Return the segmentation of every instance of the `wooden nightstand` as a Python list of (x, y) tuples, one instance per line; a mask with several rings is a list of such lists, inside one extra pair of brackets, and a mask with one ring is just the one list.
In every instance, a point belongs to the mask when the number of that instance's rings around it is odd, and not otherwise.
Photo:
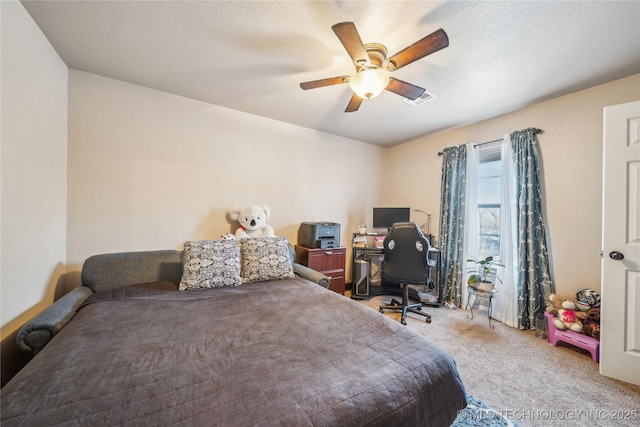
[(320, 272), (331, 278), (329, 289), (340, 294), (345, 294), (345, 271), (346, 251), (345, 247), (327, 249), (315, 248), (310, 248), (299, 245), (295, 245), (296, 261), (301, 264)]

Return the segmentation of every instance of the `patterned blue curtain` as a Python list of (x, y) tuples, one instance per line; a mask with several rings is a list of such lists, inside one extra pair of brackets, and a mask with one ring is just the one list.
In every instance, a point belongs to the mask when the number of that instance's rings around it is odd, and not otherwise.
[(442, 269), (441, 273), (443, 290), (442, 297), (444, 301), (451, 301), (458, 307), (461, 303), (463, 270), (459, 267), (462, 265), (463, 251), (465, 204), (466, 172), (466, 145), (461, 145), (457, 147), (450, 147), (443, 150), (442, 178), (441, 187), (441, 202), (439, 226), (439, 245), (442, 255)]
[(535, 329), (535, 316), (545, 311), (546, 301), (550, 293), (554, 292), (554, 286), (550, 278), (546, 235), (541, 206), (538, 157), (538, 143), (536, 135), (542, 130), (532, 128), (511, 133), (511, 140), (516, 181), (517, 208), (519, 213), (517, 226), (518, 240), (518, 252), (517, 250), (519, 276), (517, 283), (518, 307), (518, 329)]

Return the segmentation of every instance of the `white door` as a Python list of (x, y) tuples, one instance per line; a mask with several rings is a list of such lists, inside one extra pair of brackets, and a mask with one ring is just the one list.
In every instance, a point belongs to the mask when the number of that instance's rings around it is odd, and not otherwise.
[(640, 102), (634, 102), (604, 108), (604, 136), (602, 277), (601, 287), (602, 295), (601, 324), (600, 373), (627, 382), (640, 385)]

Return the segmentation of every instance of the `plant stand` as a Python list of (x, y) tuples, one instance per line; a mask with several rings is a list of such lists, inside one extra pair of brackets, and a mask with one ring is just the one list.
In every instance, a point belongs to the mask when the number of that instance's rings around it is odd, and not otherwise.
[[(491, 291), (487, 292), (472, 288), (473, 287), (467, 286), (468, 295), (467, 302), (465, 309), (469, 309), (471, 312), (471, 316), (467, 315), (467, 319), (473, 319), (473, 306), (478, 299), (482, 300), (483, 299), (488, 302), (488, 314), (489, 326), (493, 329), (495, 328), (491, 321), (492, 309), (492, 300), (497, 297), (497, 289), (492, 289)], [(474, 302), (475, 303), (471, 304), (471, 296), (474, 296)]]

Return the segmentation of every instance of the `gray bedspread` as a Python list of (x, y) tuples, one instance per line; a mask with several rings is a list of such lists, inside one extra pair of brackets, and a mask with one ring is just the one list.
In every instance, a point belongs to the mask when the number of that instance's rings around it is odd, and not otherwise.
[(364, 306), (301, 278), (190, 292), (173, 291), (165, 286), (149, 286), (147, 291), (121, 292), (103, 299), (93, 298), (38, 355), (1, 390), (2, 426), (88, 425), (159, 426), (449, 426), (466, 403), (465, 391), (451, 355), (412, 330)]

